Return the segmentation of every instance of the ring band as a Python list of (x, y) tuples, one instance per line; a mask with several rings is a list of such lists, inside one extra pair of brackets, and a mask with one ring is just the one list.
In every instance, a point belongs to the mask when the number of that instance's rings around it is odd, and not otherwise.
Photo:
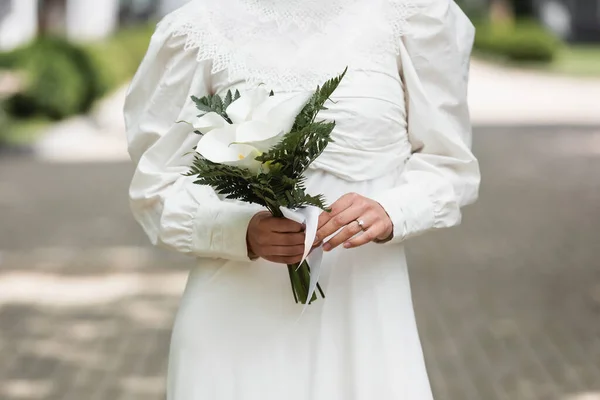
[(356, 221), (361, 229), (362, 230), (364, 230), (365, 226), (365, 224), (364, 220), (361, 219), (357, 219)]

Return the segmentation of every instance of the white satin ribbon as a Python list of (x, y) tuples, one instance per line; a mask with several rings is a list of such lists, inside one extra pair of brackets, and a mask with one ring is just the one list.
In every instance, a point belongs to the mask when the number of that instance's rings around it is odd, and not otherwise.
[(308, 305), (310, 300), (315, 292), (321, 274), (322, 268), (323, 251), (322, 247), (318, 247), (310, 254), (315, 240), (318, 227), (318, 223), (319, 217), (322, 212), (320, 208), (312, 206), (308, 206), (301, 209), (293, 210), (285, 208), (280, 208), (286, 218), (301, 224), (305, 224), (305, 248), (303, 257), (301, 263), (307, 260), (311, 270), (310, 275), (310, 282), (308, 296), (306, 300), (306, 305)]

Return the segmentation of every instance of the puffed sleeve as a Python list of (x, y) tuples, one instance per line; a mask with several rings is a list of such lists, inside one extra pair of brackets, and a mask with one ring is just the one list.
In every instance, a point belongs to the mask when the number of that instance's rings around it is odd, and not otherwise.
[(194, 178), (184, 176), (192, 162), (192, 151), (199, 138), (188, 125), (176, 121), (191, 121), (198, 113), (189, 96), (194, 95), (201, 97), (210, 92), (210, 62), (197, 62), (195, 52), (184, 50), (185, 38), (172, 35), (172, 27), (168, 20), (163, 20), (153, 35), (149, 49), (129, 89), (124, 110), (126, 123), (130, 156), (136, 166), (129, 193), (131, 208), (134, 216), (154, 244), (199, 257), (218, 258), (241, 261), (249, 261), (246, 240), (247, 225), (259, 208), (248, 204), (221, 199), (211, 188), (194, 184)]
[(474, 28), (466, 16), (452, 0), (430, 0), (427, 5), (408, 20), (409, 28), (400, 45), (399, 63), (406, 91), (409, 139), (413, 149), (399, 184), (375, 197), (388, 213), (394, 224), (394, 236), (391, 242), (398, 242), (432, 229), (455, 226), (461, 222), (461, 207), (474, 202), (478, 196), (480, 173), (477, 160), (471, 151), (471, 127), (467, 99), (467, 91), (470, 55), (474, 37)]

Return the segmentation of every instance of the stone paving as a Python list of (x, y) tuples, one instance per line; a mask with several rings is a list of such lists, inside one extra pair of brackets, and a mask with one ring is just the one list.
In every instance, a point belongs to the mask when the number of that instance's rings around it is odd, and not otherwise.
[(534, 69), (530, 70), (496, 65), (478, 60), (473, 60), (471, 67), (469, 94), (469, 102), (472, 118), (475, 124), (497, 125), (528, 125), (553, 124), (596, 125), (600, 124), (600, 103), (596, 101), (600, 92), (600, 78), (576, 77), (545, 72)]
[[(430, 373), (438, 400), (596, 400), (600, 398), (600, 263), (597, 251), (600, 243), (600, 128), (538, 127), (477, 128), (474, 147), (481, 160), (484, 178), (480, 201), (466, 211), (463, 227), (426, 235), (408, 243), (414, 299)], [(156, 400), (164, 398), (164, 377), (170, 329), (190, 260), (151, 248), (128, 213), (126, 191), (132, 168), (126, 163), (46, 164), (24, 157), (3, 157), (0, 166), (0, 400)]]

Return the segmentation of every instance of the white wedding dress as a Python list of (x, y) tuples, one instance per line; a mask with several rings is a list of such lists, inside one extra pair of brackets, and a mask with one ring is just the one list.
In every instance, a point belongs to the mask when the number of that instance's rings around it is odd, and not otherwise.
[[(153, 243), (196, 257), (174, 326), (169, 364), (167, 400), (428, 400), (432, 398), (413, 311), (403, 241), (432, 229), (455, 226), (461, 221), (460, 207), (476, 200), (479, 183), (478, 163), (470, 150), (471, 130), (466, 98), (469, 59), (474, 31), (468, 19), (451, 0), (196, 0), (166, 17), (158, 26), (147, 55), (129, 90), (125, 111), (131, 157), (137, 166), (130, 190), (132, 210)], [(190, 97), (247, 88), (260, 83), (277, 92), (310, 90), (349, 67), (349, 74), (319, 117), (337, 122), (333, 142), (313, 165), (308, 176), (309, 193), (323, 193), (330, 203), (351, 191), (379, 200), (394, 223), (394, 239), (386, 244), (370, 244), (355, 250), (340, 249), (325, 255), (321, 282), (327, 298), (316, 301), (302, 314), (303, 306), (294, 303), (286, 267), (260, 260), (249, 261), (246, 245), (247, 224), (260, 207), (222, 199), (212, 189), (193, 184), (193, 178), (185, 177), (198, 137), (186, 123), (198, 114)]]

